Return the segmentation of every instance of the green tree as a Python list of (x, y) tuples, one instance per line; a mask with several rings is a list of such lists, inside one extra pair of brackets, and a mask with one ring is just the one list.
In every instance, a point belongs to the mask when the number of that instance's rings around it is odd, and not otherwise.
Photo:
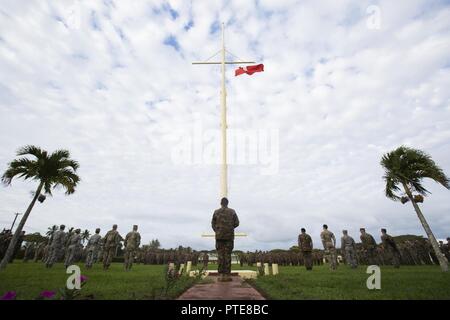
[(50, 238), (53, 236), (54, 232), (55, 232), (59, 229), (58, 228), (55, 224), (53, 227), (48, 227), (46, 234), (47, 237)]
[[(49, 155), (47, 151), (43, 150), (38, 147), (29, 145), (21, 148), (17, 151), (17, 156), (25, 156), (14, 160), (9, 165), (2, 177), (2, 182), (6, 185), (10, 185), (14, 177), (34, 180), (39, 182), (35, 193), (32, 200), (22, 218), (16, 230), (0, 265), (0, 270), (6, 268), (8, 262), (12, 256), (19, 237), (38, 197), (41, 202), (45, 199), (41, 194), (42, 191), (51, 196), (52, 194), (51, 190), (61, 186), (67, 195), (74, 193), (76, 187), (80, 180), (76, 172), (79, 166), (78, 162), (71, 159), (69, 151), (65, 150), (58, 150)], [(34, 156), (33, 160), (26, 156)]]
[(34, 232), (36, 233), (25, 235), (24, 237), (24, 241), (27, 242), (33, 242), (38, 243), (47, 241), (47, 238), (43, 236), (38, 232)]
[(450, 181), (443, 171), (432, 159), (429, 155), (422, 151), (404, 146), (402, 146), (382, 156), (381, 164), (385, 171), (384, 179), (386, 183), (385, 192), (386, 196), (390, 199), (396, 201), (402, 199), (398, 194), (402, 187), (408, 198), (412, 204), (439, 261), (442, 271), (448, 271), (448, 261), (440, 250), (438, 243), (430, 227), (420, 209), (413, 194), (415, 192), (425, 197), (430, 193), (422, 184), (423, 178), (429, 178), (442, 185), (446, 188), (450, 190)]
[(161, 245), (158, 239), (152, 239), (150, 243), (149, 244), (150, 249), (159, 249)]
[(89, 239), (90, 235), (89, 229), (88, 231), (86, 228), (86, 231), (85, 229), (81, 235), (81, 238), (83, 243), (83, 245), (85, 241)]

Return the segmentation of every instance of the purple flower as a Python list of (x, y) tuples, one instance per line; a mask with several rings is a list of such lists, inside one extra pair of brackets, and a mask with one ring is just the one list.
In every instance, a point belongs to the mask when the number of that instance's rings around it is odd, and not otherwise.
[(57, 292), (52, 291), (44, 290), (46, 291), (42, 291), (40, 294), (41, 297), (45, 298), (49, 298), (49, 299), (54, 297), (56, 293)]
[(15, 300), (16, 296), (17, 295), (15, 291), (9, 291), (5, 293), (0, 299), (1, 300)]
[(88, 277), (83, 275), (81, 275), (80, 278), (80, 280), (82, 283), (88, 280)]

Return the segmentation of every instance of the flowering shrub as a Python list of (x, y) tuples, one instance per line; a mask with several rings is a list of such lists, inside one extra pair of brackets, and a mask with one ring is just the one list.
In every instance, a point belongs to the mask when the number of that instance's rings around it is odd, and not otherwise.
[(1, 300), (16, 300), (16, 297), (17, 295), (15, 291), (9, 291), (5, 293), (0, 299)]
[(38, 298), (45, 299), (52, 299), (56, 294), (56, 292), (55, 291), (45, 290), (40, 293), (40, 297)]
[(88, 277), (83, 275), (80, 276), (81, 288), (79, 289), (69, 289), (66, 287), (62, 288), (61, 287), (59, 291), (61, 295), (61, 299), (64, 300), (73, 300), (79, 297), (80, 296), (80, 292), (82, 288), (86, 283), (88, 279)]
[[(62, 288), (59, 289), (59, 293), (61, 294), (61, 299), (64, 300), (71, 300), (75, 299), (80, 296), (80, 292), (81, 288), (85, 285), (88, 279), (88, 277), (83, 275), (80, 276), (81, 287), (79, 290), (75, 289), (71, 290), (66, 287)], [(56, 296), (56, 291), (47, 290), (43, 290), (36, 299), (37, 300), (52, 299)], [(7, 291), (0, 299), (1, 300), (16, 300), (18, 294), (14, 291)]]

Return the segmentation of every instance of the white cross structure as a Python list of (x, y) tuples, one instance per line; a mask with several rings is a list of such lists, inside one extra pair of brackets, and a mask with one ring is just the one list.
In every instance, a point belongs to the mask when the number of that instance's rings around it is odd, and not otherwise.
[[(237, 232), (233, 235), (236, 237), (246, 237), (247, 235), (246, 233), (238, 232)], [(215, 233), (203, 233), (201, 236), (206, 238), (207, 237), (215, 237)]]
[(230, 64), (252, 64), (256, 62), (250, 61), (226, 61), (225, 56), (226, 52), (230, 53), (225, 49), (224, 28), (224, 23), (222, 23), (222, 46), (221, 50), (216, 53), (211, 58), (218, 54), (220, 51), (221, 55), (221, 61), (213, 62), (209, 61), (199, 62), (192, 62), (193, 65), (208, 65), (221, 64), (221, 133), (222, 139), (221, 156), (222, 156), (220, 180), (221, 189), (220, 194), (221, 197), (228, 197), (228, 178), (227, 155), (227, 109), (226, 104), (225, 65)]

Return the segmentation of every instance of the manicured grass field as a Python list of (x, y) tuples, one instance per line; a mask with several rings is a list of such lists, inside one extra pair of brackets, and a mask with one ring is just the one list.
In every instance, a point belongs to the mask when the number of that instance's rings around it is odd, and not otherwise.
[[(399, 270), (391, 267), (381, 267), (381, 290), (367, 290), (366, 281), (369, 276), (366, 272), (366, 267), (359, 267), (356, 271), (341, 265), (337, 271), (331, 272), (327, 266), (315, 266), (313, 272), (308, 272), (302, 267), (280, 267), (280, 274), (276, 276), (261, 276), (251, 283), (269, 299), (292, 299), (296, 300), (309, 299), (450, 299), (450, 273), (442, 273), (438, 266), (402, 266)], [(124, 272), (122, 263), (114, 263), (108, 271), (103, 271), (100, 264), (95, 265), (93, 269), (87, 270), (81, 265), (82, 274), (88, 277), (88, 281), (81, 291), (83, 298), (106, 299), (153, 299), (158, 296), (165, 285), (164, 274), (165, 266), (155, 265), (134, 265), (132, 271)], [(24, 263), (18, 261), (8, 266), (6, 270), (0, 273), (0, 295), (8, 291), (17, 291), (17, 299), (34, 299), (44, 290), (57, 290), (65, 285), (68, 276), (62, 264), (57, 264), (51, 269), (46, 269), (43, 264), (30, 262)], [(183, 277), (164, 298), (175, 298), (194, 283), (193, 278)], [(241, 267), (233, 265), (233, 269), (247, 269), (256, 270), (256, 267)], [(217, 265), (210, 265), (208, 269), (216, 269)]]
[[(160, 265), (133, 265), (131, 272), (124, 272), (122, 263), (113, 263), (108, 271), (104, 271), (101, 264), (95, 264), (91, 270), (84, 269), (84, 265), (80, 264), (81, 274), (87, 276), (88, 280), (81, 290), (81, 296), (85, 298), (102, 299), (154, 299), (156, 295), (160, 295), (161, 291), (165, 286), (165, 282), (164, 275), (165, 267)], [(60, 263), (56, 264), (50, 269), (46, 269), (42, 263), (35, 263), (31, 262), (25, 263), (18, 261), (8, 265), (6, 270), (0, 272), (0, 296), (9, 291), (16, 291), (17, 295), (17, 299), (34, 299), (44, 290), (58, 291), (58, 289), (64, 287), (69, 274), (66, 274), (64, 266)], [(194, 278), (182, 277), (173, 288), (169, 291), (167, 296), (157, 298), (172, 298), (176, 297), (193, 284)]]
[(381, 266), (381, 290), (368, 290), (366, 284), (367, 278), (371, 275), (366, 273), (366, 266), (361, 266), (354, 270), (344, 266), (339, 266), (338, 270), (331, 272), (327, 266), (315, 267), (312, 271), (306, 271), (304, 267), (280, 267), (280, 274), (276, 276), (268, 276), (260, 277), (251, 283), (268, 298), (285, 300), (292, 299), (297, 300), (310, 299), (389, 299), (450, 299), (450, 272), (443, 273), (438, 266), (402, 266), (399, 270), (389, 266)]

